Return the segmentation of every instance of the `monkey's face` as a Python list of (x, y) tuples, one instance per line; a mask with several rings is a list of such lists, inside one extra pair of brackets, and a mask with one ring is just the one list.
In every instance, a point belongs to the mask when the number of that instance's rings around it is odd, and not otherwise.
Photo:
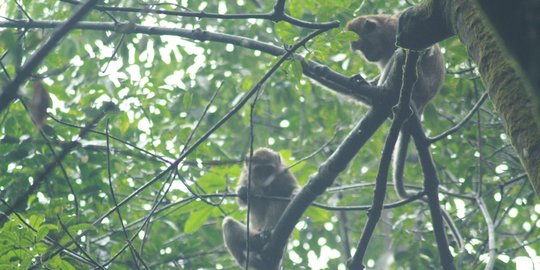
[[(278, 153), (266, 148), (260, 148), (255, 151), (251, 160), (251, 168), (252, 178), (255, 184), (263, 187), (267, 186), (272, 183), (278, 172), (281, 162), (281, 157)], [(246, 167), (250, 165), (247, 162)]]
[(252, 172), (255, 180), (256, 179), (266, 179), (274, 174), (274, 173), (277, 169), (276, 168), (273, 164), (252, 164)]
[(364, 16), (361, 16), (349, 22), (346, 27), (346, 30), (356, 33), (359, 37), (359, 39), (351, 42), (351, 50), (360, 52), (363, 55), (365, 59), (371, 62), (387, 62), (395, 49), (395, 24), (390, 20), (384, 17), (376, 15), (368, 15)]
[(348, 23), (347, 30), (354, 32), (359, 36), (359, 39), (350, 43), (352, 51), (359, 51), (363, 55), (365, 59), (371, 62), (376, 62), (382, 59), (382, 50), (381, 46), (376, 46), (376, 43), (378, 43), (379, 39), (375, 34), (377, 31), (377, 22), (364, 17), (358, 17), (358, 18)]

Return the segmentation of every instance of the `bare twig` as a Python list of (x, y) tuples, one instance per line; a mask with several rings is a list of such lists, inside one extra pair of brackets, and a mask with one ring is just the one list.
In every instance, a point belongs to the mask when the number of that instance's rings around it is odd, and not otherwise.
[(463, 119), (457, 124), (451, 128), (441, 134), (429, 139), (428, 143), (432, 144), (447, 137), (447, 136), (452, 134), (458, 130), (471, 119), (475, 112), (477, 112), (480, 107), (487, 98), (488, 96), (488, 92), (486, 91), (476, 103), (473, 107)]
[(72, 241), (77, 247), (94, 265), (95, 266), (100, 269), (105, 269), (99, 263), (92, 258), (80, 244), (77, 240), (69, 231), (68, 227), (63, 223), (61, 218), (59, 214), (57, 214), (57, 218), (63, 230), (69, 237)]
[[(284, 13), (284, 0), (277, 0), (273, 12), (253, 14), (225, 14), (189, 11), (180, 11), (164, 10), (148, 8), (120, 7), (113, 7), (102, 5), (97, 5), (94, 9), (101, 11), (129, 12), (134, 13), (142, 13), (168, 15), (182, 17), (191, 17), (200, 19), (204, 18), (223, 19), (267, 19), (275, 22), (284, 21), (297, 26), (313, 29), (324, 29), (338, 27), (340, 22), (335, 21), (324, 23), (314, 23), (301, 20), (292, 17)], [(61, 1), (73, 4), (80, 4), (80, 1), (70, 0), (61, 0)]]
[(117, 202), (112, 181), (111, 167), (110, 154), (110, 142), (108, 134), (109, 130), (109, 121), (107, 118), (106, 129), (105, 133), (106, 135), (107, 157), (107, 168), (108, 182), (112, 201), (115, 206), (116, 211), (118, 216), (119, 222), (121, 225), (123, 233), (125, 237), (126, 241), (130, 248), (131, 253), (137, 269), (139, 269), (139, 264), (136, 262), (139, 261), (147, 270), (148, 267), (142, 258), (133, 245), (129, 238), (127, 230), (124, 224), (124, 221)]
[[(111, 111), (115, 106), (111, 103), (107, 103), (104, 107), (101, 113), (88, 124), (85, 128), (81, 130), (77, 138), (67, 145), (58, 153), (57, 158), (45, 166), (45, 168), (36, 176), (34, 181), (27, 190), (20, 195), (14, 200), (13, 207), (14, 210), (20, 209), (24, 207), (26, 203), (28, 198), (31, 194), (35, 193), (38, 188), (47, 178), (50, 173), (52, 173), (57, 164), (61, 161), (78, 145), (77, 141), (86, 136), (91, 128), (95, 126), (105, 115), (107, 112)], [(3, 212), (7, 215), (12, 214), (12, 209), (8, 209)], [(3, 217), (0, 220), (0, 224), (5, 221)]]
[(479, 207), (486, 223), (488, 231), (488, 245), (489, 253), (488, 260), (484, 269), (486, 270), (490, 270), (494, 269), (495, 263), (497, 259), (496, 244), (496, 240), (495, 227), (493, 221), (490, 216), (489, 212), (486, 205), (485, 206), (484, 200), (479, 196), (476, 201), (477, 206)]

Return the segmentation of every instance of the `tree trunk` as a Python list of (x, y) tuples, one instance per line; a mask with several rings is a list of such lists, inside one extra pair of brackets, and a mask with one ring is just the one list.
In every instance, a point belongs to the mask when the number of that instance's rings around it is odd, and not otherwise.
[[(534, 96), (526, 88), (529, 83), (526, 76), (520, 76), (520, 69), (519, 64), (505, 48), (504, 44), (489, 23), (481, 8), (472, 0), (433, 0), (424, 5), (419, 5), (406, 10), (400, 18), (397, 42), (402, 47), (414, 49), (426, 48), (435, 42), (440, 41), (454, 32), (465, 46), (474, 62), (478, 65), (479, 71), (489, 93), (490, 97), (498, 112), (503, 120), (506, 132), (519, 156), (521, 162), (537, 195), (540, 196), (540, 129), (539, 122), (534, 120), (535, 111)], [(515, 14), (509, 12), (508, 16)]]
[(489, 96), (503, 120), (506, 132), (518, 154), (519, 158), (527, 173), (537, 195), (540, 195), (540, 128), (534, 118), (534, 102), (531, 94), (526, 89), (524, 83), (516, 70), (514, 61), (498, 41), (493, 29), (488, 24), (480, 8), (469, 0), (452, 0), (445, 2), (443, 10), (447, 18), (451, 18), (457, 35), (468, 50), (470, 55), (477, 65), (483, 80), (489, 92)]

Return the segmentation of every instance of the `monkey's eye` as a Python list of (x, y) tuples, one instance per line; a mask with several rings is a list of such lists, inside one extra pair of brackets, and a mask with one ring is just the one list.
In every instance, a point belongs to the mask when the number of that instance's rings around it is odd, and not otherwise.
[(375, 30), (376, 26), (376, 23), (374, 21), (366, 20), (364, 25), (364, 29), (366, 33), (369, 33)]

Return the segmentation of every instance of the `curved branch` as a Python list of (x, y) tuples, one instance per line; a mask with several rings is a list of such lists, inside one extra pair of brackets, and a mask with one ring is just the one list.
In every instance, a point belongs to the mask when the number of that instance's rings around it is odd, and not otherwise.
[(441, 134), (429, 139), (429, 144), (432, 144), (447, 137), (449, 135), (455, 132), (461, 128), (465, 123), (467, 123), (474, 114), (477, 111), (487, 98), (488, 94), (487, 90), (476, 103), (466, 116), (457, 124), (451, 128)]
[[(152, 35), (169, 35), (201, 41), (211, 41), (231, 44), (250, 49), (257, 50), (267, 53), (274, 56), (282, 56), (288, 51), (272, 44), (261, 42), (253, 39), (222, 33), (211, 32), (199, 29), (191, 30), (179, 28), (146, 26), (127, 23), (114, 23), (92, 22), (86, 21), (77, 23), (74, 28), (78, 29), (93, 30), (103, 30), (117, 32), (125, 34), (134, 34), (138, 33)], [(371, 85), (365, 82), (362, 77), (356, 76), (351, 78), (334, 71), (328, 67), (312, 60), (305, 60), (302, 56), (294, 55), (302, 61), (303, 73), (308, 77), (322, 84), (331, 90), (343, 95), (347, 96), (368, 106), (374, 104), (376, 100), (384, 99), (380, 87)], [(32, 21), (15, 20), (0, 22), (0, 28), (54, 28), (62, 23), (58, 21)]]

